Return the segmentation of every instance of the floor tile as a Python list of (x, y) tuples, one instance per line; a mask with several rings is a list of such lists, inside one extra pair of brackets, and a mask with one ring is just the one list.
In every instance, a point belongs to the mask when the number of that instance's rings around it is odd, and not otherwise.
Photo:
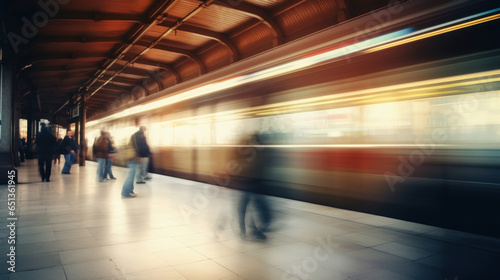
[(58, 252), (52, 252), (50, 253), (33, 254), (27, 255), (23, 255), (17, 256), (16, 261), (16, 271), (24, 271), (40, 269), (48, 268), (52, 267), (61, 266), (62, 264), (60, 257)]
[(59, 252), (60, 259), (63, 265), (73, 264), (77, 263), (90, 262), (97, 260), (109, 259), (110, 257), (105, 250), (101, 247), (93, 247), (91, 248), (85, 248), (81, 249), (69, 250)]
[(202, 245), (216, 242), (215, 238), (211, 237), (208, 237), (202, 234), (196, 233), (198, 234), (193, 234), (177, 236), (171, 237), (175, 240), (181, 243), (186, 246), (191, 246)]
[[(299, 260), (303, 258), (309, 254), (302, 252), (302, 254), (298, 254), (291, 252), (293, 251), (288, 250), (287, 246), (275, 246), (277, 247), (272, 247), (254, 250), (246, 252), (249, 255), (251, 255), (259, 259), (265, 263), (275, 266), (281, 265), (287, 263)], [(310, 254), (313, 254), (312, 249)]]
[[(264, 242), (240, 239), (235, 205), (240, 192), (181, 179), (158, 175), (144, 186), (137, 186), (138, 199), (121, 199), (120, 191), (127, 174), (127, 168), (112, 167), (119, 180), (102, 184), (95, 181), (96, 164), (88, 161), (85, 167), (75, 166), (71, 176), (54, 175), (49, 184), (31, 180), (38, 177), (36, 162), (32, 165), (21, 166), (20, 179), (26, 182), (18, 185), (19, 205), (18, 242), (16, 250), (18, 272), (12, 275), (0, 270), (0, 280), (15, 279), (97, 279), (105, 280), (156, 279), (230, 279), (234, 280), (289, 279), (339, 280), (384, 279), (406, 280), (411, 279), (441, 280), (446, 279), (500, 279), (500, 241), (497, 239), (352, 211), (274, 197), (268, 197), (276, 222)], [(198, 211), (190, 217), (186, 217), (185, 208), (197, 206)], [(5, 203), (6, 197), (4, 189), (0, 188), (0, 204)], [(205, 204), (200, 204), (199, 195), (211, 195)], [(0, 236), (9, 235), (7, 229), (0, 229)], [(0, 243), (4, 251), (6, 243)], [(3, 264), (6, 258), (0, 256)]]
[(183, 265), (173, 266), (173, 268), (188, 280), (194, 280), (201, 279), (206, 280), (225, 279), (229, 279), (232, 277), (237, 277), (237, 275), (225, 267), (212, 260), (206, 260)]
[(125, 256), (116, 258), (112, 258), (112, 259), (116, 265), (123, 274), (128, 274), (141, 272), (161, 268), (166, 266), (165, 262), (154, 253), (146, 253), (139, 251), (137, 251), (132, 254), (129, 254)]
[(376, 270), (367, 274), (363, 274), (352, 279), (355, 280), (416, 280), (415, 278), (411, 278), (407, 276), (399, 274), (386, 270)]
[(58, 241), (59, 240), (71, 239), (84, 237), (88, 237), (92, 236), (88, 229), (74, 229), (72, 230), (54, 231), (55, 237)]
[(172, 268), (163, 268), (159, 269), (154, 269), (152, 270), (135, 273), (127, 274), (126, 277), (127, 280), (166, 280), (164, 279), (173, 280), (185, 280), (187, 279), (174, 269)]
[(65, 273), (62, 266), (58, 266), (54, 267), (46, 268), (42, 269), (38, 269), (33, 271), (17, 272), (10, 274), (10, 280), (35, 280), (33, 279), (40, 280), (66, 280)]
[(420, 249), (409, 246), (394, 242), (391, 242), (373, 247), (374, 249), (382, 251), (388, 253), (406, 258), (412, 260), (416, 260), (433, 255), (434, 253)]
[(389, 241), (381, 238), (376, 237), (361, 233), (349, 233), (351, 234), (342, 235), (342, 237), (346, 238), (352, 242), (366, 247), (370, 247), (386, 243), (390, 242)]
[(169, 266), (182, 265), (195, 262), (201, 261), (207, 259), (207, 257), (199, 253), (191, 248), (182, 248), (178, 249), (169, 250), (165, 251), (155, 252), (155, 255), (159, 257), (163, 262)]
[(233, 255), (212, 259), (216, 262), (233, 272), (240, 276), (245, 277), (252, 274), (256, 271), (265, 271), (273, 266), (267, 264), (260, 259), (254, 256), (243, 253)]
[(191, 247), (191, 250), (192, 249), (205, 256), (209, 258), (215, 258), (222, 257), (239, 253), (239, 251), (221, 243), (213, 243), (209, 244), (201, 245)]
[(103, 260), (99, 260), (88, 262), (73, 264), (64, 265), (64, 270), (66, 274), (68, 280), (76, 280), (97, 279), (109, 277), (122, 277), (123, 274), (118, 267), (116, 263), (109, 259), (105, 259)]

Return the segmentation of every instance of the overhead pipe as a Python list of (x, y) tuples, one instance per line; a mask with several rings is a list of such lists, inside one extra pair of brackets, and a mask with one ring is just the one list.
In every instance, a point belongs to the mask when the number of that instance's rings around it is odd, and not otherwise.
[[(82, 92), (82, 89), (85, 88), (87, 89), (100, 79), (106, 71), (118, 61), (124, 57), (125, 55), (133, 46), (135, 44), (152, 28), (158, 24), (159, 22), (163, 21), (163, 17), (162, 13), (167, 9), (175, 4), (179, 0), (166, 0), (153, 14), (154, 19), (146, 28), (142, 29), (138, 35), (134, 35), (135, 39), (124, 48), (116, 58), (115, 58), (103, 69), (99, 71), (97, 76), (87, 85), (79, 88), (78, 92)], [(54, 115), (64, 108), (69, 102), (68, 100), (57, 110), (52, 114)], [(92, 93), (89, 97), (95, 94), (99, 90), (104, 86), (100, 86), (97, 90)], [(104, 84), (107, 84), (115, 76), (113, 76)]]
[[(146, 28), (142, 29), (139, 34), (135, 36), (134, 40), (130, 43), (126, 45), (125, 49), (122, 50), (119, 55), (115, 58), (103, 69), (99, 71), (97, 77), (89, 84), (84, 87), (89, 88), (102, 77), (102, 75), (110, 69), (110, 67), (123, 58), (128, 51), (144, 36), (149, 30), (155, 26), (160, 22), (163, 21), (163, 15), (161, 14), (156, 16), (152, 22), (148, 24)], [(177, 0), (172, 1), (168, 0), (162, 6), (162, 10), (168, 8), (168, 6), (174, 5)], [(91, 96), (97, 92), (97, 90), (90, 95)]]
[[(129, 61), (127, 61), (123, 67), (109, 78), (101, 85), (89, 95), (89, 97), (94, 95), (96, 93), (113, 79), (117, 76), (126, 68), (131, 64), (132, 64), (143, 55), (159, 43), (163, 39), (167, 36), (173, 31), (174, 31), (187, 20), (195, 15), (203, 9), (207, 7), (216, 0), (209, 0), (202, 3), (196, 8), (183, 18), (177, 21), (173, 26), (169, 28), (156, 39), (152, 41), (150, 45), (143, 50), (132, 59)], [(157, 19), (152, 23), (135, 39), (133, 43), (128, 45), (126, 49), (109, 65), (105, 68), (97, 78), (89, 85), (86, 87), (89, 88), (93, 84), (101, 77), (103, 73), (109, 69), (114, 63), (124, 57), (126, 51), (128, 51), (149, 29), (163, 20), (160, 16), (160, 19)]]

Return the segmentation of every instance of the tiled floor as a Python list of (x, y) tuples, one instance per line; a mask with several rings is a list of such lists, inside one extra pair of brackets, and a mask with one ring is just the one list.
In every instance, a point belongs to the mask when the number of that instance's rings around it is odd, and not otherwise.
[[(120, 192), (127, 170), (123, 168), (113, 167), (118, 180), (101, 183), (95, 181), (96, 164), (88, 161), (85, 167), (73, 166), (71, 175), (60, 175), (62, 164), (54, 165), (51, 183), (42, 183), (37, 173), (36, 162), (30, 159), (19, 168), (20, 182), (17, 186), (17, 220), (15, 273), (9, 273), (7, 261), (9, 231), (5, 225), (0, 228), (2, 250), (0, 280), (89, 279), (260, 279), (353, 279), (357, 280), (372, 279), (392, 280), (427, 279), (451, 280), (474, 279), (500, 279), (500, 240), (372, 215), (278, 198), (270, 198), (275, 216), (275, 230), (269, 234), (266, 242), (243, 241), (236, 230), (234, 206), (239, 192), (166, 176), (153, 175), (153, 180), (143, 185), (136, 185), (137, 198), (122, 198)], [(7, 187), (2, 185), (0, 218), (7, 224)], [(492, 226), (497, 226), (498, 218), (492, 217)]]

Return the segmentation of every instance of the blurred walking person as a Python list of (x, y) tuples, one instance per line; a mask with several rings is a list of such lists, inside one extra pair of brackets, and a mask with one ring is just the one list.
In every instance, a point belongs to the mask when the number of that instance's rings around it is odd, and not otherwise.
[(38, 158), (39, 173), (40, 173), (42, 181), (50, 182), (51, 170), (52, 159), (56, 149), (56, 139), (50, 132), (49, 128), (42, 124), (42, 128), (35, 141), (36, 150)]
[(145, 180), (149, 180), (152, 178), (148, 174), (148, 168), (149, 158), (151, 154), (150, 149), (145, 136), (145, 131), (148, 129), (144, 126), (141, 126), (139, 130), (132, 137), (132, 144), (136, 151), (138, 159), (137, 165), (137, 169), (136, 173), (137, 179), (136, 184), (144, 184)]
[(18, 150), (20, 157), (20, 162), (25, 162), (25, 154), (23, 146), (24, 146), (23, 140), (22, 140), (19, 135), (18, 144)]
[(58, 133), (56, 143), (56, 150), (54, 156), (54, 164), (57, 163), (59, 164), (60, 162), (61, 149), (63, 140)]
[[(235, 163), (240, 167), (241, 172), (235, 176), (238, 186), (242, 191), (238, 202), (237, 209), (239, 221), (240, 233), (240, 237), (245, 240), (252, 238), (255, 240), (263, 240), (267, 239), (263, 232), (267, 231), (271, 222), (271, 211), (267, 199), (263, 193), (265, 188), (263, 180), (261, 179), (264, 172), (264, 162), (263, 151), (258, 149), (256, 145), (262, 144), (257, 133), (253, 133), (241, 143), (247, 147), (236, 149), (234, 156)], [(249, 213), (248, 208), (252, 205), (255, 211)], [(247, 225), (250, 230), (250, 236), (247, 232)]]
[(109, 132), (106, 132), (106, 136), (108, 140), (109, 145), (108, 146), (108, 156), (106, 159), (104, 175), (104, 179), (108, 179), (108, 174), (110, 180), (116, 180), (112, 172), (112, 161), (114, 156), (116, 152), (116, 150), (113, 144), (113, 141)]
[(97, 172), (97, 179), (100, 183), (104, 181), (104, 177), (106, 165), (106, 161), (108, 157), (109, 141), (107, 138), (106, 132), (103, 130), (101, 130), (101, 134), (99, 138), (98, 137), (93, 146), (93, 153), (95, 154), (98, 165)]
[(127, 177), (122, 188), (121, 195), (126, 198), (132, 198), (138, 196), (134, 192), (134, 182), (136, 174), (136, 170), (138, 165), (138, 161), (140, 160), (136, 151), (135, 145), (134, 143), (135, 135), (136, 134), (132, 135), (128, 145), (120, 152), (122, 157), (127, 163), (129, 170)]
[(76, 158), (76, 150), (77, 152), (79, 148), (78, 146), (73, 138), (74, 134), (74, 131), (68, 129), (67, 134), (63, 140), (62, 145), (63, 147), (61, 152), (64, 154), (65, 162), (64, 166), (61, 173), (64, 174), (70, 174), (71, 167), (74, 162)]

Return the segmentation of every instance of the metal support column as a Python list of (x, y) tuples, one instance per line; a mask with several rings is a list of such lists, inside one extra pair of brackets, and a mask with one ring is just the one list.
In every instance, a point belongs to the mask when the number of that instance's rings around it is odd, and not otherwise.
[(80, 126), (80, 151), (81, 149), (80, 158), (80, 166), (85, 166), (88, 145), (87, 140), (85, 135), (86, 117), (86, 105), (87, 107), (86, 100), (86, 95), (84, 92), (82, 95), (79, 111), (80, 121), (79, 120)]
[[(17, 147), (18, 137), (13, 132), (13, 118), (15, 109), (13, 105), (13, 60), (14, 56), (12, 51), (6, 42), (0, 42), (0, 98), (2, 106), (0, 110), (0, 175), (0, 185), (7, 185), (10, 179), (17, 183), (17, 171), (14, 167), (14, 153), (17, 153)], [(13, 169), (15, 173), (14, 176), (9, 176)]]

